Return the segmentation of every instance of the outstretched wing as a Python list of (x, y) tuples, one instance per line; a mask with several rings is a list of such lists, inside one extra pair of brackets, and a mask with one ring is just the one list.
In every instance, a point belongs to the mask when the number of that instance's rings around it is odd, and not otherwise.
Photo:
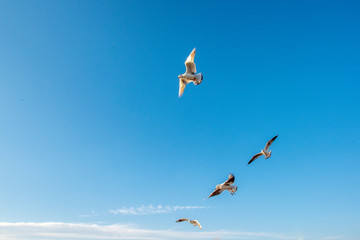
[(228, 180), (223, 183), (225, 185), (232, 185), (233, 184), (235, 180), (235, 176), (234, 175), (230, 173), (229, 176)]
[(186, 69), (186, 73), (188, 73), (195, 74), (196, 72), (196, 67), (194, 62), (195, 52), (196, 54), (196, 49), (194, 48), (188, 57), (185, 62)]
[(217, 189), (211, 193), (208, 197), (209, 198), (213, 196), (220, 195), (218, 194), (222, 193), (223, 190), (221, 189)]
[(262, 155), (264, 154), (261, 152), (259, 153), (254, 155), (250, 161), (247, 163), (249, 164), (258, 158)]
[(178, 222), (189, 221), (189, 220), (185, 218), (180, 218), (182, 219), (179, 219), (175, 222)]
[(277, 134), (275, 137), (274, 137), (266, 143), (264, 150), (267, 151), (268, 151), (268, 150), (270, 146), (278, 136)]
[(193, 220), (194, 224), (192, 225), (197, 226), (201, 229), (202, 229), (202, 227), (198, 221), (197, 220)]
[(179, 83), (179, 99), (183, 94), (184, 90), (188, 82), (186, 79), (182, 78), (180, 78)]

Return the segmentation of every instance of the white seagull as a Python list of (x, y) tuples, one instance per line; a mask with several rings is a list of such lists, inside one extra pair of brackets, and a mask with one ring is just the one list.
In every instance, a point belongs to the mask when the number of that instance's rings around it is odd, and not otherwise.
[(224, 190), (228, 190), (231, 194), (232, 196), (237, 190), (237, 186), (235, 185), (231, 185), (233, 184), (235, 180), (235, 176), (233, 174), (229, 174), (229, 176), (228, 180), (221, 184), (217, 185), (215, 190), (210, 194), (208, 198), (212, 197), (213, 196), (221, 194)]
[(181, 97), (187, 84), (193, 81), (194, 85), (198, 85), (202, 82), (203, 78), (203, 75), (200, 73), (196, 74), (196, 67), (194, 61), (194, 60), (196, 49), (194, 48), (186, 60), (185, 63), (186, 68), (186, 72), (185, 73), (178, 76), (179, 80), (179, 97)]
[(192, 225), (197, 226), (201, 229), (202, 229), (202, 227), (198, 221), (196, 220), (191, 220), (184, 218), (182, 218), (178, 220), (175, 222), (180, 222), (187, 221), (191, 223)]
[(266, 160), (268, 158), (271, 156), (271, 151), (269, 151), (269, 148), (270, 146), (278, 136), (277, 134), (275, 137), (274, 137), (266, 143), (265, 148), (261, 150), (261, 152), (254, 155), (250, 161), (247, 163), (249, 164), (262, 155), (264, 155)]

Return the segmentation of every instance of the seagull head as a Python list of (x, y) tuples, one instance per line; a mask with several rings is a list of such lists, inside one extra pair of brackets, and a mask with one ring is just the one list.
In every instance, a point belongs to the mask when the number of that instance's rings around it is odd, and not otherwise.
[(178, 78), (182, 78), (183, 76), (183, 74), (182, 74), (178, 76)]

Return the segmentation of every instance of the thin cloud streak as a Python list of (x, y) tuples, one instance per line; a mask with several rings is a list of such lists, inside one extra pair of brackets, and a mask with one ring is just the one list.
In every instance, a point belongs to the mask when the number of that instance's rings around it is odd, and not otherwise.
[(332, 240), (341, 239), (344, 237), (340, 236), (328, 236), (326, 237), (320, 238), (320, 240)]
[(85, 214), (79, 215), (79, 217), (86, 218), (98, 216), (97, 215), (95, 212), (96, 211), (91, 211), (90, 214)]
[(137, 228), (133, 226), (122, 224), (101, 225), (97, 224), (79, 223), (51, 222), (17, 222), (13, 223), (9, 222), (0, 222), (0, 239), (22, 240), (27, 239), (65, 240), (70, 239), (74, 240), (81, 239), (91, 239), (95, 240), (99, 239), (124, 240), (136, 239), (153, 240), (169, 240), (192, 239), (212, 239), (216, 238), (225, 239), (257, 239), (261, 240), (264, 239), (268, 240), (272, 239), (295, 240), (300, 238), (298, 237), (271, 233), (241, 232), (219, 231), (205, 232), (207, 231), (190, 232), (167, 230), (152, 230)]
[(160, 214), (169, 213), (181, 210), (202, 209), (206, 207), (198, 206), (164, 206), (160, 205), (156, 206), (150, 205), (148, 206), (132, 207), (128, 208), (124, 207), (113, 210), (109, 210), (109, 213), (115, 214), (132, 215), (147, 215)]

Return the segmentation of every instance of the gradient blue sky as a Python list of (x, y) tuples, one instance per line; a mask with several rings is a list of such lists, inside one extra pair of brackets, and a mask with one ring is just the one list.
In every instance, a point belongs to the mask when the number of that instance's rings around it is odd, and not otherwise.
[[(3, 0), (0, 4), (0, 239), (108, 239), (148, 239), (307, 239), (360, 239), (360, 160), (357, 153), (360, 143), (360, 16), (359, 1), (87, 1), (17, 1)], [(185, 71), (184, 61), (195, 46), (198, 50), (195, 59), (198, 71), (203, 73), (204, 79), (200, 86), (188, 85), (182, 98), (178, 98), (178, 75)], [(235, 173), (238, 190), (236, 197), (227, 193), (205, 200), (217, 184), (226, 180), (230, 172)], [(262, 148), (267, 141), (276, 134), (280, 135), (272, 146), (272, 157), (266, 160), (262, 158), (247, 166), (249, 159)], [(198, 219), (204, 227), (201, 231), (187, 223), (176, 224), (175, 220), (181, 217)]]

